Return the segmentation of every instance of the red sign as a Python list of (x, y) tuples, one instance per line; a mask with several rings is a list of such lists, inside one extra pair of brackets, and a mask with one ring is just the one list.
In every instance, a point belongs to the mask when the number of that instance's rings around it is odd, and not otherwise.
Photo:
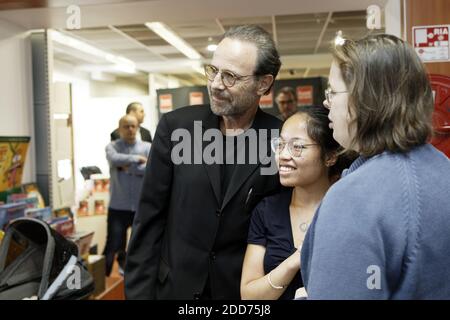
[(308, 105), (312, 105), (313, 103), (313, 86), (299, 86), (296, 88), (297, 94), (297, 105), (299, 106)]
[(450, 25), (437, 25), (435, 26), (427, 26), (413, 27), (413, 44), (415, 49), (417, 53), (424, 62), (450, 61), (450, 50), (449, 41)]
[(159, 102), (160, 112), (163, 113), (167, 112), (172, 111), (173, 107), (172, 98), (172, 94), (163, 94), (159, 96)]
[(203, 97), (203, 93), (201, 92), (190, 92), (189, 97), (189, 105), (202, 105), (204, 102)]
[(430, 80), (433, 91), (435, 103), (435, 108), (433, 114), (433, 123), (434, 133), (431, 142), (434, 146), (446, 154), (450, 159), (450, 76), (440, 75), (430, 75)]

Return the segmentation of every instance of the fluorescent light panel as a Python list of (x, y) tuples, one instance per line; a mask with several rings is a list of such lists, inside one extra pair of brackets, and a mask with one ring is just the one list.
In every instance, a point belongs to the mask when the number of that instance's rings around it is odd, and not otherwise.
[(207, 46), (207, 50), (211, 52), (213, 52), (217, 49), (217, 45), (215, 44), (210, 44)]
[(102, 58), (109, 62), (114, 64), (117, 69), (129, 73), (136, 73), (136, 66), (134, 62), (128, 59), (121, 56), (114, 55), (99, 49), (84, 42), (59, 32), (51, 29), (51, 36), (52, 40), (61, 44), (86, 53), (95, 56)]
[(144, 24), (151, 30), (158, 35), (163, 39), (174, 47), (189, 58), (195, 60), (201, 59), (202, 57), (195, 49), (171, 30), (167, 26), (162, 23), (158, 22), (152, 22), (150, 23), (148, 22)]

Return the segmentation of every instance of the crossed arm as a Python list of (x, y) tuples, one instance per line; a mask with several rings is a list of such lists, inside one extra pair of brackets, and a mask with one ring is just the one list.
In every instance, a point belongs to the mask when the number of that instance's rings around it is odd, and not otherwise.
[[(265, 246), (259, 245), (249, 244), (245, 255), (241, 280), (241, 295), (242, 299), (262, 299), (266, 300), (277, 299), (284, 293), (288, 285), (294, 278), (300, 268), (300, 251), (296, 249), (296, 251), (268, 274), (265, 274), (264, 269), (264, 258), (266, 250)], [(284, 287), (279, 289), (274, 288), (275, 287)], [(270, 281), (268, 279), (270, 273)], [(273, 287), (270, 282), (275, 286)]]

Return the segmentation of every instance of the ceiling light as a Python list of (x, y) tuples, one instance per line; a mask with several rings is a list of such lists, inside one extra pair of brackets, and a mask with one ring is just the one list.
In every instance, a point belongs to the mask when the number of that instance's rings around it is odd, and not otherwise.
[(217, 45), (215, 44), (210, 44), (207, 46), (207, 50), (211, 52), (213, 52), (217, 49)]
[(145, 23), (146, 28), (147, 27), (159, 36), (178, 50), (189, 58), (195, 60), (201, 59), (202, 57), (195, 49), (171, 30), (167, 26), (162, 23), (158, 22), (152, 22), (150, 23)]
[(82, 52), (104, 59), (109, 62), (114, 64), (114, 66), (118, 71), (122, 71), (128, 73), (136, 73), (136, 65), (132, 60), (106, 52), (84, 42), (77, 39), (54, 30), (51, 30), (51, 39), (56, 42)]
[(199, 66), (192, 66), (192, 69), (196, 72), (202, 75), (203, 76), (205, 76), (205, 72), (203, 68)]
[(336, 46), (340, 46), (344, 44), (345, 43), (345, 39), (342, 36), (342, 31), (339, 30), (336, 35), (335, 40), (334, 38), (334, 42)]
[(69, 119), (69, 114), (61, 113), (54, 113), (53, 116), (54, 119), (57, 120), (65, 120)]
[(210, 52), (212, 52), (216, 51), (217, 47), (218, 47), (217, 44), (215, 44), (212, 37), (208, 37), (208, 41), (207, 50)]

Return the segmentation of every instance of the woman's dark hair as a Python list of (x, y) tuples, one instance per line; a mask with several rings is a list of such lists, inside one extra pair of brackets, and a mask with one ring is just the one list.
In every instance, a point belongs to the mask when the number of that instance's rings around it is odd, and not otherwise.
[(339, 177), (344, 169), (348, 168), (356, 157), (356, 154), (351, 152), (343, 153), (342, 148), (337, 141), (334, 140), (333, 135), (333, 130), (329, 128), (329, 120), (328, 116), (329, 110), (323, 106), (318, 105), (316, 106), (303, 106), (299, 108), (296, 114), (306, 114), (308, 117), (306, 122), (307, 126), (307, 132), (310, 138), (315, 142), (320, 145), (322, 160), (324, 161), (335, 154), (337, 155), (337, 160), (335, 164), (329, 167), (329, 178)]

